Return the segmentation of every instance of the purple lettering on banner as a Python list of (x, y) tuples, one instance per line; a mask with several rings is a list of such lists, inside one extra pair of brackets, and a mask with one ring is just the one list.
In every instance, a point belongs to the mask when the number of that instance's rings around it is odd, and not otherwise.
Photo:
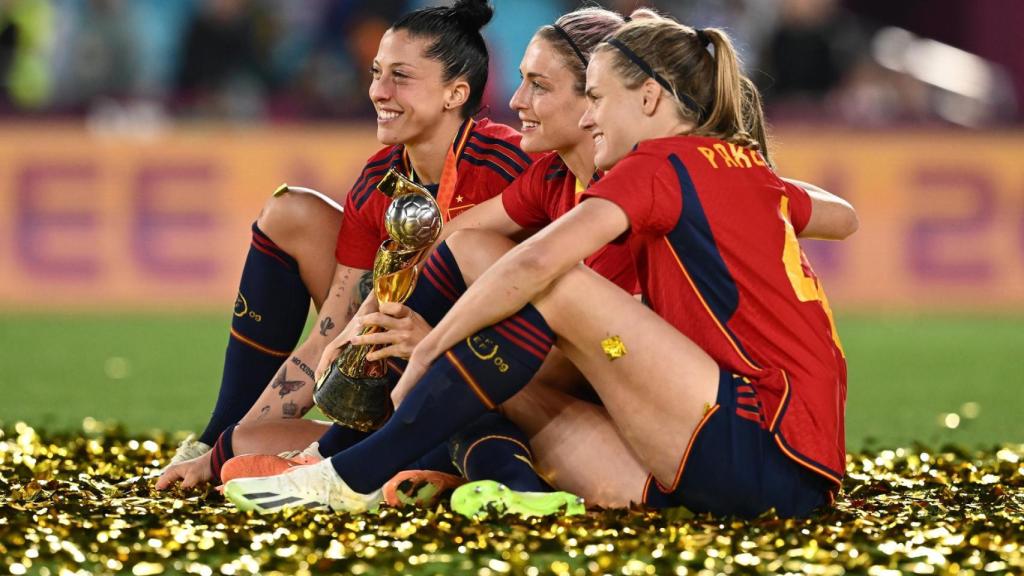
[[(194, 257), (186, 259), (168, 257), (166, 247), (178, 238), (202, 235), (211, 236), (217, 223), (215, 215), (217, 204), (216, 189), (211, 186), (215, 174), (210, 165), (192, 165), (188, 166), (150, 166), (140, 168), (136, 178), (136, 214), (133, 235), (133, 253), (142, 270), (163, 279), (178, 280), (207, 280), (216, 274), (218, 265), (216, 261), (198, 254)], [(161, 210), (159, 199), (169, 194), (179, 197), (186, 195), (203, 199), (208, 209), (186, 212)], [(170, 184), (174, 184), (172, 192), (164, 190)]]
[[(992, 279), (994, 268), (985, 248), (981, 244), (980, 236), (991, 228), (995, 219), (996, 193), (991, 180), (983, 173), (957, 168), (932, 167), (920, 170), (914, 177), (914, 203), (919, 206), (935, 205), (939, 196), (968, 198), (972, 206), (962, 214), (953, 216), (920, 216), (912, 223), (908, 235), (909, 269), (921, 280), (937, 280), (964, 283), (983, 283)], [(972, 257), (952, 259), (942, 253), (952, 245), (969, 249)]]
[(46, 245), (59, 240), (61, 235), (74, 234), (74, 240), (63, 239), (76, 245), (95, 245), (98, 220), (95, 212), (79, 210), (49, 210), (43, 207), (48, 187), (58, 182), (65, 186), (72, 187), (81, 195), (91, 194), (97, 177), (96, 166), (88, 164), (67, 164), (63, 165), (35, 163), (23, 167), (17, 179), (17, 189), (14, 213), (15, 255), (29, 274), (47, 279), (72, 281), (93, 280), (99, 275), (100, 267), (97, 258), (82, 256), (73, 258), (55, 256), (47, 250)]

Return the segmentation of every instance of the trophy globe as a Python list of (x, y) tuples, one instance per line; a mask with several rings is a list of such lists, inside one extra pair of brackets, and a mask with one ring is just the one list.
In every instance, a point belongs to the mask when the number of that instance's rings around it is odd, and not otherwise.
[(405, 249), (420, 249), (430, 246), (439, 235), (442, 227), (441, 214), (432, 198), (416, 194), (406, 194), (394, 198), (385, 213), (384, 220), (384, 226), (389, 236)]

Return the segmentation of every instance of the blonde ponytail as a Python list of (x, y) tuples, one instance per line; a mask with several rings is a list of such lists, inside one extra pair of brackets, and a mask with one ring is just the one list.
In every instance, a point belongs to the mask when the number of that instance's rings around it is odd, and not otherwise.
[(680, 24), (668, 18), (647, 16), (630, 22), (598, 47), (598, 51), (614, 51), (613, 67), (629, 88), (636, 88), (650, 76), (665, 87), (677, 101), (680, 117), (695, 124), (692, 135), (715, 137), (746, 147), (760, 150), (767, 159), (767, 137), (759, 92), (751, 81), (742, 74), (738, 57), (731, 41), (724, 31), (713, 28), (698, 30)]

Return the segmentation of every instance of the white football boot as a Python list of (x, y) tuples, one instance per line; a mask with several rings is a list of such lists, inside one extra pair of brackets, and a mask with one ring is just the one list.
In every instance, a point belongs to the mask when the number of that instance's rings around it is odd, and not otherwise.
[(330, 460), (326, 459), (315, 464), (295, 467), (284, 473), (267, 477), (234, 479), (225, 484), (224, 495), (243, 511), (255, 510), (263, 514), (298, 508), (316, 510), (331, 510), (341, 512), (360, 513), (375, 510), (382, 500), (382, 490), (378, 489), (369, 494), (358, 493), (349, 487), (337, 474)]

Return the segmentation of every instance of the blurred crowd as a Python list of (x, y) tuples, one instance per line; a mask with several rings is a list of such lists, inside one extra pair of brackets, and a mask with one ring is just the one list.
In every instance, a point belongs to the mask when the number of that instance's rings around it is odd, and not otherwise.
[[(163, 119), (300, 120), (367, 118), (370, 108), (366, 95), (369, 65), (382, 32), (402, 13), (440, 0), (0, 0), (0, 114), (6, 117), (61, 116), (95, 118)], [(979, 125), (1018, 120), (1014, 79), (999, 66), (978, 58), (993, 84), (982, 96), (963, 95), (922, 77), (897, 56), (923, 41), (909, 32), (896, 37), (885, 24), (855, 11), (857, 0), (611, 0), (595, 3), (627, 13), (638, 5), (650, 5), (696, 27), (722, 26), (732, 33), (749, 73), (762, 88), (775, 117), (845, 122), (868, 125), (908, 122), (950, 122)], [(493, 116), (507, 115), (506, 103), (518, 80), (518, 59), (534, 30), (580, 5), (578, 0), (492, 0), (497, 14), (485, 31), (492, 53), (492, 78), (486, 98)], [(960, 115), (948, 116), (949, 98)]]

